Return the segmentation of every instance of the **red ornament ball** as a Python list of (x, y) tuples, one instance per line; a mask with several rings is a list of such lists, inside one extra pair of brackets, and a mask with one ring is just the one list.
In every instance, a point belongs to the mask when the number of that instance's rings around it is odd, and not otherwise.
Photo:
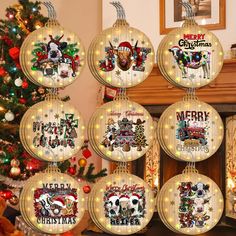
[(0, 76), (3, 77), (7, 74), (6, 70), (2, 67), (0, 67)]
[(0, 191), (0, 196), (4, 198), (6, 200), (8, 200), (13, 197), (14, 194), (13, 194), (11, 190), (4, 190)]
[(19, 103), (24, 104), (25, 104), (27, 100), (24, 98), (19, 98), (18, 102), (19, 100)]
[(9, 49), (9, 54), (12, 59), (15, 60), (19, 58), (20, 49), (18, 47), (14, 47)]
[(84, 193), (88, 194), (89, 193), (91, 192), (91, 187), (89, 185), (85, 185), (84, 187), (83, 185), (83, 189)]
[(29, 85), (27, 81), (25, 79), (22, 83), (22, 87), (23, 89), (27, 89)]
[(76, 168), (74, 165), (72, 168), (72, 166), (68, 168), (67, 172), (71, 175), (75, 175), (76, 173)]

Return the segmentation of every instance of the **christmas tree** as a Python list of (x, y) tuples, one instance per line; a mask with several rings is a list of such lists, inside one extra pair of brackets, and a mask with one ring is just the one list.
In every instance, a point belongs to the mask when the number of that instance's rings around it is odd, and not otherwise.
[(144, 125), (142, 125), (146, 122), (145, 121), (141, 121), (141, 119), (137, 119), (137, 121), (138, 122), (134, 123), (135, 127), (135, 139), (134, 137), (137, 147), (137, 151), (142, 151), (142, 147), (145, 148), (148, 144), (147, 145), (147, 140), (144, 133), (145, 129), (144, 131)]
[[(40, 12), (41, 8), (40, 1), (32, 2), (28, 0), (19, 0), (17, 4), (11, 6), (6, 9), (6, 19), (0, 21), (0, 195), (8, 199), (13, 195), (6, 189), (14, 186), (12, 180), (25, 180), (31, 176), (36, 172), (40, 171), (46, 168), (47, 164), (34, 158), (24, 150), (19, 138), (19, 125), (23, 115), (29, 107), (44, 99), (47, 92), (45, 88), (36, 85), (29, 81), (22, 71), (19, 61), (20, 48), (25, 38), (33, 31), (43, 26), (47, 22), (48, 18), (43, 16)], [(59, 164), (59, 167), (62, 171), (90, 182), (94, 182), (96, 178), (106, 175), (106, 169), (95, 174), (91, 173), (94, 171), (94, 165), (91, 163), (85, 172), (86, 158), (90, 157), (91, 153), (88, 149), (88, 143), (87, 141), (81, 151), (82, 158), (79, 159), (79, 165), (75, 165), (70, 160)], [(62, 99), (68, 101), (68, 97)], [(73, 48), (74, 44), (69, 46)]]

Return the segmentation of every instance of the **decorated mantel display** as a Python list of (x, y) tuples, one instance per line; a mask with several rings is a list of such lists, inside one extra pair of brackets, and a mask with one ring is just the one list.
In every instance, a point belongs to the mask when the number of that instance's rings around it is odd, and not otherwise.
[(120, 172), (116, 172), (98, 181), (93, 188), (88, 200), (88, 208), (93, 221), (101, 229), (105, 232), (120, 235), (127, 235), (136, 233), (145, 227), (151, 219), (153, 214), (155, 205), (154, 196), (149, 185), (137, 176), (122, 171)]
[(70, 230), (78, 224), (82, 218), (85, 210), (85, 197), (81, 186), (79, 182), (73, 178), (65, 174), (59, 173), (56, 167), (51, 166), (43, 173), (38, 173), (29, 179), (27, 181), (20, 195), (20, 209), (25, 222), (34, 229), (41, 232), (52, 234), (59, 234)]
[(124, 88), (135, 86), (145, 80), (153, 69), (154, 63), (154, 50), (151, 41), (144, 33), (137, 29), (129, 26), (125, 18), (125, 13), (123, 8), (119, 2), (112, 2), (111, 4), (116, 7), (117, 13), (117, 19), (113, 26), (113, 27), (103, 30), (92, 42), (88, 51), (88, 65), (95, 78), (101, 83), (108, 86)]
[(222, 120), (217, 111), (210, 105), (197, 99), (197, 97), (186, 95), (183, 100), (175, 103), (168, 107), (162, 114), (158, 123), (158, 139), (162, 147), (169, 156), (178, 160), (192, 162), (196, 162), (204, 160), (212, 156), (217, 150), (222, 142), (224, 134), (224, 128)]
[(214, 181), (206, 176), (200, 174), (192, 167), (188, 167), (183, 172), (182, 174), (174, 176), (174, 177), (167, 181), (161, 189), (158, 196), (157, 205), (159, 215), (164, 224), (171, 230), (179, 234), (195, 235), (204, 233), (212, 229), (219, 221), (222, 215), (224, 207), (224, 203), (223, 196), (220, 189)]
[(46, 87), (57, 88), (64, 87), (74, 82), (75, 80), (80, 74), (84, 66), (85, 60), (85, 51), (80, 39), (75, 33), (64, 28), (54, 19), (51, 17), (44, 27), (38, 29), (29, 34), (22, 45), (20, 52), (20, 62), (24, 73), (31, 81), (37, 84), (40, 84)]
[(157, 55), (159, 68), (165, 78), (171, 83), (179, 87), (198, 88), (207, 85), (215, 79), (219, 73), (223, 65), (223, 50), (221, 44), (218, 39), (213, 33), (198, 25), (192, 17), (193, 15), (192, 11), (189, 12), (189, 6), (186, 10), (189, 14), (181, 27), (173, 30), (164, 37), (159, 46)]
[(105, 104), (98, 108), (91, 118), (88, 127), (88, 135), (91, 145), (96, 153), (102, 157), (109, 160), (125, 162), (134, 160), (144, 155), (151, 146), (154, 138), (154, 130), (152, 117), (144, 107), (127, 99), (116, 99), (113, 101)]
[(56, 96), (49, 95), (45, 100), (36, 104), (29, 108), (22, 118), (19, 131), (21, 140), (24, 147), (27, 151), (35, 157), (46, 161), (55, 162), (63, 161), (70, 158), (78, 152), (83, 144), (85, 137), (84, 138), (85, 129), (84, 122), (79, 111), (74, 106), (67, 102), (62, 101)]

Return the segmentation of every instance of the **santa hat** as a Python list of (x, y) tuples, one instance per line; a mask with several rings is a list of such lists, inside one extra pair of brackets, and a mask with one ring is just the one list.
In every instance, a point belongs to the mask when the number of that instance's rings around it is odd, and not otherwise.
[(133, 192), (132, 197), (136, 197), (136, 198), (140, 199), (140, 196), (138, 194), (134, 193)]
[(179, 48), (180, 50), (182, 49), (178, 46), (174, 46), (170, 49), (178, 50)]
[(118, 51), (131, 51), (132, 55), (133, 54), (133, 50), (132, 46), (129, 42), (125, 41), (125, 42), (120, 43), (118, 47)]
[(53, 204), (55, 204), (62, 207), (65, 205), (64, 199), (60, 197), (57, 197), (59, 198), (56, 198), (53, 200)]
[(71, 201), (76, 201), (76, 196), (73, 194), (68, 194), (66, 197), (66, 199), (73, 200)]
[(112, 193), (108, 195), (108, 198), (110, 198), (114, 196), (118, 196), (114, 193)]
[(127, 195), (121, 195), (120, 197), (120, 201), (127, 201), (129, 198), (129, 196)]

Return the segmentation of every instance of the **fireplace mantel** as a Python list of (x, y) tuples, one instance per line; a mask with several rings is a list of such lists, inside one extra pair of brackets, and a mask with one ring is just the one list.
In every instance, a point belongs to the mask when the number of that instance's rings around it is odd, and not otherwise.
[[(155, 65), (151, 73), (147, 79), (142, 83), (135, 87), (128, 89), (128, 95), (130, 99), (139, 103), (143, 105), (156, 105), (171, 104), (181, 99), (185, 93), (184, 89), (177, 88), (164, 79), (157, 65)], [(199, 98), (203, 101), (213, 104), (220, 104), (218, 103), (231, 104), (236, 103), (236, 59), (228, 59), (224, 61), (223, 67), (217, 78), (209, 85), (199, 89), (197, 89), (196, 93)]]

